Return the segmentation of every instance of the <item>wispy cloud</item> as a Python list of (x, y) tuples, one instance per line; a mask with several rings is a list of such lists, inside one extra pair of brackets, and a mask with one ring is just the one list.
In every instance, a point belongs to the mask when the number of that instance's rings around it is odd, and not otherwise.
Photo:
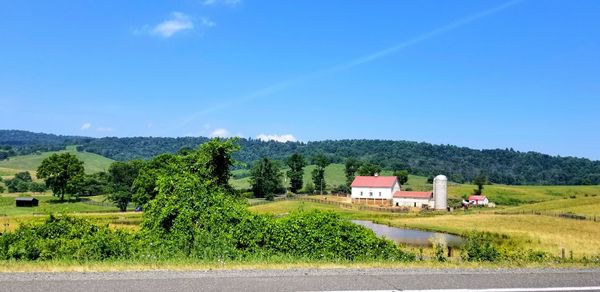
[(191, 17), (181, 12), (172, 12), (169, 18), (155, 25), (145, 25), (140, 28), (133, 29), (132, 32), (136, 35), (149, 35), (167, 39), (186, 31), (191, 31), (200, 28), (200, 30), (210, 28), (216, 26), (215, 22), (208, 18), (204, 17), (195, 20)]
[(164, 38), (169, 38), (178, 33), (182, 31), (194, 29), (194, 24), (190, 18), (190, 17), (180, 12), (173, 12), (170, 19), (164, 21), (156, 25), (151, 31), (151, 33)]
[(224, 128), (218, 128), (211, 132), (210, 137), (217, 137), (226, 138), (231, 137), (231, 132), (228, 130)]
[[(277, 83), (236, 98), (231, 99), (204, 109), (189, 116), (183, 120), (184, 124), (188, 124), (195, 120), (199, 117), (207, 114), (227, 108), (233, 105), (250, 101), (260, 98), (269, 96), (282, 91), (292, 86), (325, 76), (351, 69), (360, 65), (368, 63), (388, 56), (408, 47), (418, 44), (438, 35), (460, 28), (473, 22), (504, 10), (518, 4), (525, 0), (513, 0), (492, 8), (461, 18), (420, 35), (404, 41), (393, 46), (376, 51), (339, 64), (321, 69), (311, 73)], [(219, 0), (208, 0), (206, 2), (216, 2)]]
[(232, 7), (236, 6), (240, 4), (241, 4), (242, 0), (204, 0), (203, 3), (203, 5), (209, 6), (220, 5), (224, 5)]
[(299, 141), (293, 135), (289, 134), (278, 135), (268, 134), (258, 134), (257, 139), (264, 141), (275, 141), (284, 143), (287, 142), (294, 142)]
[(86, 130), (90, 129), (92, 125), (90, 124), (92, 123), (87, 122), (89, 123), (85, 123), (79, 128), (82, 130)]

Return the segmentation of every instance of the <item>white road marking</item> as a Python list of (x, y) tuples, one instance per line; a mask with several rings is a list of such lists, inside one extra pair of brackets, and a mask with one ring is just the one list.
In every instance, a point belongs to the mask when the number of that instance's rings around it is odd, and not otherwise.
[(332, 291), (326, 291), (329, 292), (542, 292), (565, 291), (600, 291), (600, 286), (595, 286), (593, 287), (557, 287), (535, 288), (497, 288), (475, 289), (437, 289), (415, 290), (354, 290)]

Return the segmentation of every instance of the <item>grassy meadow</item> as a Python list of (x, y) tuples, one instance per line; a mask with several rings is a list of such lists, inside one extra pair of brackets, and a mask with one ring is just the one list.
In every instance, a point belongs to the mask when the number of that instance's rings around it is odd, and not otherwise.
[(107, 170), (113, 160), (93, 153), (83, 152), (78, 152), (74, 146), (68, 146), (65, 150), (59, 151), (45, 152), (38, 154), (33, 154), (11, 157), (7, 160), (0, 161), (0, 176), (9, 178), (17, 172), (28, 171), (35, 177), (35, 172), (43, 160), (53, 154), (58, 153), (63, 153), (67, 152), (76, 155), (78, 159), (84, 162), (84, 166), (86, 173), (95, 173), (101, 171)]
[[(49, 194), (31, 194), (26, 193), (22, 194), (3, 194), (0, 198), (0, 216), (4, 215), (7, 216), (28, 215), (39, 214), (48, 214), (53, 213), (55, 214), (68, 213), (97, 212), (118, 211), (118, 208), (111, 206), (103, 206), (87, 204), (80, 201), (66, 200), (62, 203), (60, 199)], [(35, 207), (15, 207), (15, 201), (16, 197), (36, 197), (39, 201), (39, 206)]]

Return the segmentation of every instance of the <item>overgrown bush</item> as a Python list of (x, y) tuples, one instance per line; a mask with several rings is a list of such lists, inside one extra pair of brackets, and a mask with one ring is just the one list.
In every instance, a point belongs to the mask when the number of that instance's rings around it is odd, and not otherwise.
[(472, 232), (466, 235), (466, 243), (463, 247), (463, 259), (470, 261), (487, 261), (491, 262), (502, 261), (531, 262), (542, 262), (553, 258), (546, 252), (529, 249), (523, 249), (521, 244), (508, 236), (485, 232)]
[(21, 226), (13, 232), (0, 235), (0, 258), (5, 260), (9, 259), (22, 260), (43, 260), (64, 259), (87, 260), (123, 259), (135, 257), (139, 252), (138, 238), (134, 234), (120, 230), (113, 230), (106, 226), (99, 226), (91, 223), (87, 220), (71, 217), (60, 217), (50, 216), (43, 224), (33, 225), (26, 224)]
[(286, 253), (300, 257), (307, 257), (313, 259), (369, 260), (375, 259), (394, 260), (415, 260), (415, 255), (404, 252), (391, 241), (379, 238), (370, 230), (340, 217), (335, 213), (315, 210), (311, 212), (297, 212), (277, 220), (269, 236), (268, 248), (278, 253)]
[(175, 176), (162, 177), (158, 180), (159, 194), (147, 207), (142, 225), (142, 231), (146, 237), (150, 239), (157, 252), (154, 256), (161, 257), (181, 256), (205, 259), (238, 259), (247, 257), (283, 255), (309, 259), (354, 260), (384, 259), (389, 260), (407, 260), (414, 259), (414, 255), (403, 252), (391, 241), (380, 239), (371, 231), (329, 212), (298, 212), (284, 218), (275, 218), (271, 216), (254, 214), (248, 211), (244, 203), (233, 197), (224, 190), (212, 184), (203, 182), (195, 176), (183, 173)]
[(497, 241), (497, 237), (493, 234), (485, 232), (471, 232), (466, 237), (466, 242), (463, 248), (463, 259), (470, 261), (488, 261), (492, 262), (500, 260), (500, 254)]

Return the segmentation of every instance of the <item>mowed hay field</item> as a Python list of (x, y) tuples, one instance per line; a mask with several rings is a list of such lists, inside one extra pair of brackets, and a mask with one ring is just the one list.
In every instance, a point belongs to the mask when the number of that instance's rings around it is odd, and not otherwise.
[[(106, 224), (113, 228), (120, 228), (133, 230), (137, 230), (140, 228), (140, 224), (142, 220), (142, 213), (130, 212), (122, 213), (116, 212), (114, 213), (83, 213), (67, 214), (70, 216), (87, 219), (92, 221), (96, 224), (104, 225)], [(13, 231), (21, 225), (24, 224), (40, 224), (49, 218), (49, 215), (18, 215), (16, 216), (0, 216), (0, 232)], [(62, 214), (55, 214), (55, 216), (62, 216)]]
[(564, 214), (564, 213), (581, 215), (589, 217), (596, 217), (600, 222), (600, 196), (582, 196), (574, 198), (559, 199), (537, 203), (521, 205), (519, 206), (503, 209), (502, 212), (509, 213), (516, 213), (523, 212), (521, 213), (538, 212), (552, 214)]
[[(572, 197), (579, 198), (583, 197), (600, 196), (600, 186), (519, 186), (497, 185), (484, 185), (483, 194), (487, 196), (491, 202), (495, 202), (499, 205), (516, 205), (543, 202), (545, 201), (570, 198)], [(477, 189), (475, 185), (459, 184), (451, 184), (448, 188), (449, 198), (453, 198), (457, 199), (473, 193), (473, 189)]]
[(584, 221), (549, 216), (529, 215), (505, 215), (481, 213), (479, 214), (457, 215), (446, 215), (427, 217), (415, 217), (411, 218), (403, 217), (384, 219), (379, 219), (378, 222), (389, 224), (393, 226), (442, 231), (457, 234), (463, 234), (469, 231), (483, 231), (504, 234), (523, 242), (526, 246), (545, 251), (554, 255), (559, 255), (562, 248), (568, 252), (573, 251), (575, 257), (592, 256), (600, 255), (600, 222)]
[(11, 157), (7, 160), (0, 161), (0, 176), (11, 176), (20, 171), (30, 171), (33, 176), (35, 172), (44, 159), (56, 153), (70, 153), (76, 155), (78, 159), (84, 162), (84, 166), (86, 173), (94, 173), (107, 170), (113, 160), (93, 153), (83, 152), (78, 152), (74, 146), (70, 146), (61, 151), (45, 152), (38, 154), (33, 154)]

